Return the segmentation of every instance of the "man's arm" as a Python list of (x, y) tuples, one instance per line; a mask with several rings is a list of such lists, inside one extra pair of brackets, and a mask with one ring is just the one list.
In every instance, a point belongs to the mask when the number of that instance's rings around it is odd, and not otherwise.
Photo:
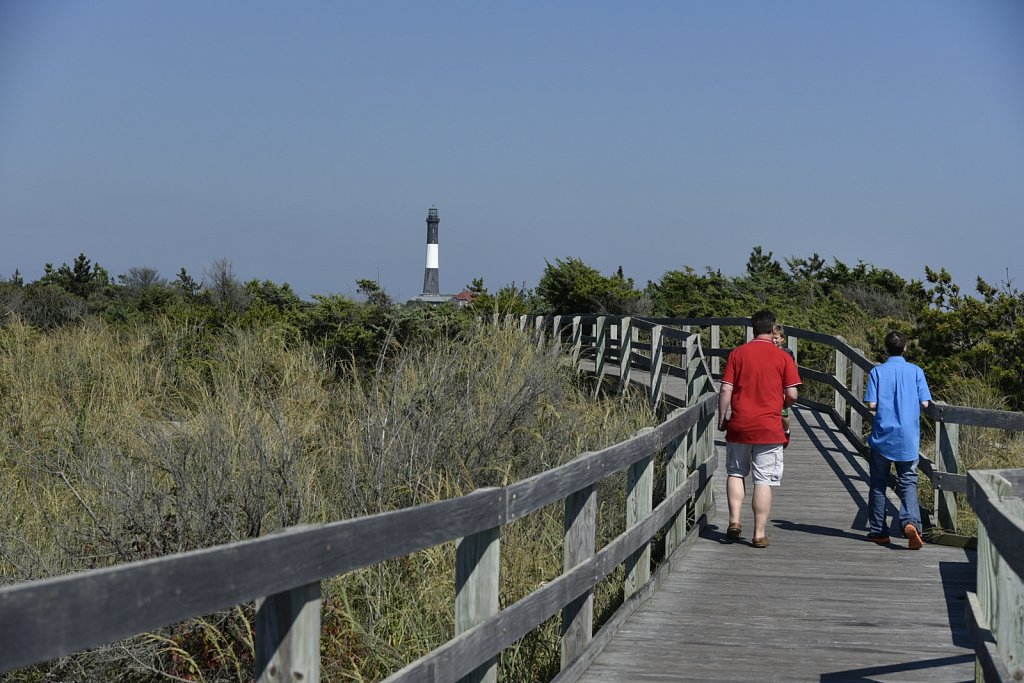
[(726, 427), (728, 410), (731, 408), (731, 399), (733, 392), (733, 384), (722, 383), (720, 388), (718, 414), (718, 431), (725, 431)]
[(785, 388), (784, 403), (784, 407), (789, 407), (796, 403), (798, 396), (798, 387), (793, 386)]

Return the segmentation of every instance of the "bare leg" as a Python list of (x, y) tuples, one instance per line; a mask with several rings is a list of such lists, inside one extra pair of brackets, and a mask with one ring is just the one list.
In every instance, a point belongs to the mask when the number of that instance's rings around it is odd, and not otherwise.
[(727, 494), (729, 513), (729, 523), (739, 524), (741, 512), (745, 496), (745, 478), (736, 476), (729, 476), (727, 479)]
[(755, 528), (753, 538), (764, 538), (766, 535), (766, 528), (770, 512), (772, 501), (772, 491), (770, 486), (765, 484), (755, 484), (752, 499), (752, 507), (754, 515)]

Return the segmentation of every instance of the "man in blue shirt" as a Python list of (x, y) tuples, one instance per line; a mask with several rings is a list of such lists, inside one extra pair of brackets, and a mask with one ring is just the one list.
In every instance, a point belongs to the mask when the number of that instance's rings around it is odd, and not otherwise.
[(869, 526), (868, 541), (887, 545), (890, 541), (885, 522), (886, 489), (891, 468), (895, 466), (901, 503), (899, 518), (910, 549), (920, 549), (923, 545), (917, 489), (920, 434), (920, 411), (929, 405), (931, 395), (922, 369), (903, 358), (907, 343), (907, 335), (894, 330), (886, 336), (884, 341), (889, 357), (886, 362), (873, 368), (869, 375), (864, 401), (869, 408), (876, 411), (868, 441), (870, 448), (870, 483), (868, 507)]

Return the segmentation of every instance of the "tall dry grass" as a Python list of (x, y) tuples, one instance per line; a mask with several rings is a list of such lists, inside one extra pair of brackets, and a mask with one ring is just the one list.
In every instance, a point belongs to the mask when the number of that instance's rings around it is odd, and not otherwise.
[[(556, 354), (539, 350), (516, 331), (486, 326), (400, 351), (370, 372), (353, 366), (340, 373), (321, 354), (274, 327), (209, 335), (201, 326), (164, 322), (124, 330), (92, 321), (46, 333), (15, 323), (0, 329), (0, 491), (0, 581), (9, 582), (45, 577), (253, 537), (290, 525), (332, 521), (461, 495), (481, 486), (505, 484), (621, 439), (653, 420), (641, 396), (590, 401)], [(445, 641), (453, 635), (454, 548), (448, 544), (324, 582), (324, 680), (376, 680)], [(252, 675), (251, 607), (243, 606), (5, 677), (9, 680), (172, 680), (245, 681)], [(561, 508), (555, 506), (502, 529), (502, 602), (508, 604), (559, 573), (561, 564)], [(502, 656), (502, 667), (509, 680), (543, 680), (557, 661), (557, 620), (551, 620)], [(622, 529), (621, 491), (610, 485), (601, 491), (600, 533), (605, 540)], [(598, 595), (599, 609), (617, 599), (607, 588)]]

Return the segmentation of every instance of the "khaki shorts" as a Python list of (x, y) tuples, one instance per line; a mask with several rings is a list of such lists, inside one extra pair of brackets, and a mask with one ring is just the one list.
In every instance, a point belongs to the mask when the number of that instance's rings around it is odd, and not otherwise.
[(745, 477), (752, 472), (752, 478), (755, 485), (780, 486), (783, 470), (783, 444), (748, 444), (727, 442), (726, 447), (727, 452), (726, 465), (728, 477)]

